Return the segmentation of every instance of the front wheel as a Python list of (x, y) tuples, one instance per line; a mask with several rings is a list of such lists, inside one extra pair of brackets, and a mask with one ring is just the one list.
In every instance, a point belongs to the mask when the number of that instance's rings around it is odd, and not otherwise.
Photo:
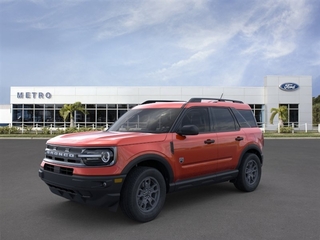
[(162, 209), (165, 201), (166, 193), (166, 186), (165, 181), (161, 173), (156, 169), (148, 167), (137, 167), (130, 172), (127, 177), (125, 182), (121, 193), (120, 204), (122, 211), (130, 218), (137, 221), (142, 222), (147, 222), (155, 219)]
[(239, 173), (237, 177), (234, 182), (234, 186), (238, 189), (242, 191), (249, 192), (253, 191), (258, 187), (261, 177), (261, 163), (259, 158), (256, 154), (252, 154), (248, 153), (246, 154), (245, 154), (239, 168)]

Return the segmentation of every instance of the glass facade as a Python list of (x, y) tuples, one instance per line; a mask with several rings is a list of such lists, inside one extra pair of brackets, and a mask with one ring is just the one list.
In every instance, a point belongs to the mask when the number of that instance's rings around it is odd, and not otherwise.
[[(12, 104), (12, 126), (19, 126), (42, 127), (46, 126), (49, 127), (51, 126), (57, 128), (67, 126), (69, 126), (70, 118), (66, 119), (66, 124), (60, 114), (60, 110), (63, 106), (63, 104)], [(84, 104), (86, 115), (81, 112), (74, 112), (74, 118), (75, 126), (84, 127), (96, 127), (94, 128), (104, 127), (107, 125), (111, 125), (120, 117), (126, 112), (130, 109), (139, 104)]]
[[(65, 123), (59, 112), (63, 105), (64, 104), (12, 104), (12, 126), (19, 126), (42, 127), (51, 127), (60, 128), (66, 126), (68, 127), (71, 119), (67, 118)], [(84, 127), (93, 127), (97, 128), (110, 126), (127, 111), (139, 104), (83, 104), (86, 114), (78, 111), (74, 113), (74, 120), (75, 126)], [(260, 128), (265, 122), (265, 106), (261, 104), (250, 104), (258, 125)], [(289, 110), (290, 119), (289, 122), (298, 122), (298, 104), (286, 104)]]
[(256, 120), (259, 127), (262, 127), (265, 122), (265, 105), (261, 104), (250, 104), (250, 106), (254, 114)]
[(279, 104), (279, 106), (286, 106), (288, 111), (287, 121), (285, 123), (284, 121), (284, 126), (288, 126), (291, 127), (292, 125), (293, 124), (295, 128), (298, 128), (299, 126), (299, 104)]

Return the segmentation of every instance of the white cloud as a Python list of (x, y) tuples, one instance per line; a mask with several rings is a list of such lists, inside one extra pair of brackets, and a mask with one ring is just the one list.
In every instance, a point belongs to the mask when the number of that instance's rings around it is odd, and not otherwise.
[(213, 50), (209, 50), (207, 51), (201, 51), (194, 54), (190, 57), (188, 59), (184, 59), (174, 63), (170, 66), (166, 68), (163, 68), (159, 70), (152, 74), (153, 75), (158, 75), (167, 74), (166, 78), (170, 78), (168, 75), (171, 75), (170, 71), (175, 71), (181, 69), (179, 68), (188, 67), (188, 68), (193, 64), (198, 63), (205, 60), (205, 59), (213, 53)]
[[(204, 1), (200, 0), (172, 0), (152, 1), (147, 0), (143, 1), (139, 1), (127, 2), (125, 7), (121, 7), (115, 11), (114, 10), (111, 14), (108, 10), (104, 11), (106, 16), (111, 15), (118, 14), (112, 18), (107, 17), (111, 20), (109, 21), (104, 21), (104, 23), (97, 35), (97, 39), (101, 40), (119, 36), (133, 32), (149, 26), (155, 26), (159, 24), (169, 24), (177, 16), (184, 13), (190, 9), (201, 9)], [(105, 17), (102, 17), (103, 20)]]
[[(318, 66), (320, 70), (320, 41), (316, 42), (318, 43), (315, 43), (312, 49), (312, 50), (315, 55), (316, 56), (312, 59), (310, 59), (310, 65), (313, 66)], [(319, 73), (320, 75), (320, 72)]]
[[(316, 29), (315, 13), (310, 9), (320, 2), (316, 0), (269, 0), (261, 1), (249, 0), (244, 3), (240, 1), (184, 0), (65, 0), (49, 1), (45, 0), (13, 1), (8, 5), (5, 0), (0, 0), (3, 4), (0, 8), (5, 20), (3, 31), (2, 52), (6, 60), (11, 59), (3, 70), (8, 78), (20, 79), (20, 75), (13, 77), (17, 72), (23, 72), (23, 76), (29, 76), (29, 81), (54, 75), (58, 79), (64, 78), (71, 82), (82, 84), (104, 83), (108, 77), (115, 84), (125, 84), (125, 80), (136, 84), (146, 83), (164, 84), (167, 79), (169, 84), (204, 84), (208, 83), (223, 86), (234, 85), (243, 85), (247, 82), (256, 81), (244, 76), (253, 75), (261, 80), (266, 72), (269, 74), (286, 72), (308, 74), (312, 71), (319, 75), (320, 53), (320, 46), (315, 44), (316, 33), (305, 36), (307, 26)], [(46, 74), (35, 75), (39, 70), (37, 60), (45, 51), (49, 66), (44, 68)], [(34, 64), (27, 69), (22, 59), (24, 52), (35, 56)], [(302, 57), (297, 62), (304, 63), (297, 67), (290, 58), (291, 52)], [(22, 57), (9, 58), (20, 48)], [(310, 44), (307, 50), (299, 44)]]
[(267, 5), (256, 6), (251, 13), (255, 18), (253, 22), (250, 17), (250, 21), (243, 28), (242, 32), (248, 39), (251, 43), (249, 47), (242, 52), (246, 54), (261, 53), (267, 58), (278, 58), (290, 54), (295, 50), (297, 45), (296, 43), (299, 32), (309, 21), (309, 17), (308, 15), (311, 9), (307, 1), (303, 0), (289, 1), (291, 0), (286, 0), (284, 1), (268, 1), (264, 3)]

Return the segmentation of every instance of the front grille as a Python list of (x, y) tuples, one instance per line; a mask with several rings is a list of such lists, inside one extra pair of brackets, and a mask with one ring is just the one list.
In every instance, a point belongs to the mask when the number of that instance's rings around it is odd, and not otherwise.
[(54, 166), (49, 164), (45, 164), (44, 166), (44, 170), (52, 172), (54, 172)]
[(72, 176), (73, 174), (73, 169), (71, 168), (60, 167), (60, 173), (65, 175), (69, 175)]
[(44, 170), (56, 173), (60, 173), (60, 174), (72, 176), (73, 174), (73, 168), (68, 168), (56, 166), (49, 164), (46, 163), (44, 166)]
[(75, 148), (65, 147), (59, 146), (47, 145), (47, 147), (45, 150), (45, 158), (52, 161), (55, 161), (68, 164), (77, 165), (84, 165), (81, 158), (78, 157), (78, 155), (84, 150), (81, 148)]

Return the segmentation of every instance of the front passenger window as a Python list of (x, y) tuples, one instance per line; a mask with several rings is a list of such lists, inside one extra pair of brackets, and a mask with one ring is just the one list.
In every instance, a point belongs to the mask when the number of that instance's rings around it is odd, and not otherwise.
[(210, 131), (210, 124), (208, 110), (207, 108), (190, 108), (192, 109), (188, 109), (185, 115), (182, 120), (181, 125), (181, 126), (188, 125), (194, 125), (198, 127), (199, 131), (199, 133), (208, 132)]

